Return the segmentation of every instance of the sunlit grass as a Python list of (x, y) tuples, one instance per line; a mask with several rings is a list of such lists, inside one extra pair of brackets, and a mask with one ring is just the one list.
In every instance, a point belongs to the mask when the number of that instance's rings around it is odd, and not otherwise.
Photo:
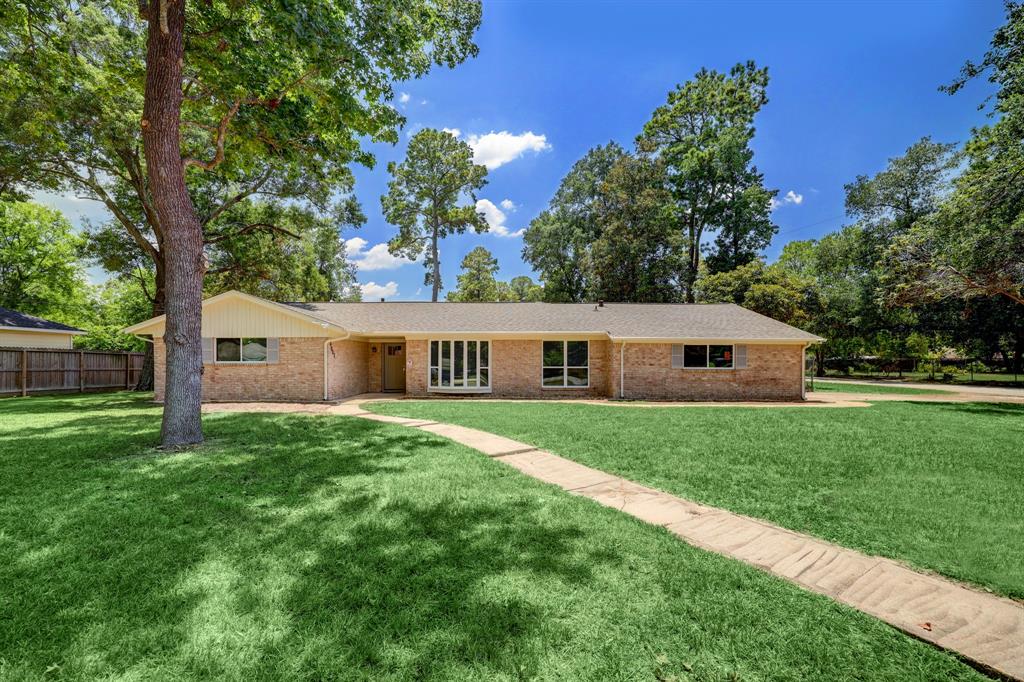
[(462, 401), (404, 401), (372, 404), (372, 410), (466, 425), (505, 435), (638, 482), (694, 500), (761, 518), (866, 552), (898, 559), (1019, 598), (1024, 590), (1024, 405), (880, 402), (866, 408), (645, 407)]
[(206, 446), (169, 455), (153, 448), (159, 428), (159, 410), (130, 395), (0, 400), (0, 679), (9, 680), (281, 680), (746, 679), (981, 679), (963, 664), (866, 616), (731, 560), (690, 547), (667, 532), (538, 482), (480, 454), (421, 431), (350, 418), (275, 414), (218, 414), (205, 417)]

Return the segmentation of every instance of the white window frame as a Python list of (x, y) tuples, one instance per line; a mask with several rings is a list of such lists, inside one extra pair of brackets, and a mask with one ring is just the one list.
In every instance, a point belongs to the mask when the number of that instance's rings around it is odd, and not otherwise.
[[(562, 373), (562, 384), (557, 386), (545, 385), (544, 380), (544, 369), (558, 369), (559, 367), (554, 365), (549, 366), (544, 364), (544, 358), (543, 347), (544, 343), (559, 341), (558, 339), (545, 339), (541, 341), (541, 362), (540, 385), (543, 390), (590, 389), (589, 345), (589, 339), (565, 339), (559, 340), (563, 345), (562, 351), (563, 359), (563, 364), (560, 366)], [(587, 365), (583, 366), (573, 365), (568, 365), (568, 359), (567, 344), (570, 342), (576, 343), (581, 342), (587, 344)], [(587, 383), (584, 385), (568, 384), (568, 369), (587, 369)]]
[[(433, 338), (427, 341), (427, 358), (426, 383), (428, 392), (439, 393), (491, 393), (493, 384), (493, 374), (491, 370), (491, 362), (493, 350), (493, 345), (490, 339), (483, 339), (457, 337)], [(441, 351), (443, 342), (449, 342), (449, 361), (453, 373), (455, 365), (455, 341), (463, 342), (463, 386), (441, 386), (441, 365), (432, 365), (432, 344), (436, 342), (438, 346), (438, 361), (442, 362)], [(466, 386), (465, 381), (469, 377), (468, 366), (468, 342), (476, 342), (476, 386)], [(488, 344), (487, 364), (480, 364), (481, 344)], [(488, 377), (488, 386), (479, 386), (481, 370), (486, 370)], [(439, 384), (435, 386), (431, 385), (431, 372), (435, 368), (438, 373)]]
[[(681, 361), (682, 365), (676, 369), (680, 369), (694, 371), (708, 370), (731, 371), (736, 369), (736, 344), (723, 344), (718, 343), (712, 344), (687, 343), (685, 344), (675, 344), (681, 346)], [(710, 345), (721, 346), (729, 346), (731, 349), (730, 353), (731, 357), (731, 365), (727, 367), (715, 367), (709, 366), (710, 354)], [(705, 350), (705, 366), (690, 366), (686, 365), (686, 346), (704, 346)]]
[[(214, 364), (225, 365), (263, 365), (268, 364), (268, 359), (270, 352), (270, 337), (213, 337), (213, 354)], [(263, 339), (267, 355), (263, 360), (243, 360), (243, 341), (245, 338), (254, 339)], [(219, 340), (237, 340), (239, 344), (239, 353), (240, 359), (236, 361), (223, 361), (218, 359), (217, 349)]]

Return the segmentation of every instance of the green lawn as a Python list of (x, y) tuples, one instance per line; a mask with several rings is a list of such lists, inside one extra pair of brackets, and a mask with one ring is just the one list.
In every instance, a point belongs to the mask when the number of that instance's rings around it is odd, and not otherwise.
[[(829, 382), (815, 379), (813, 385), (813, 392), (841, 392), (871, 394), (898, 394), (909, 395), (948, 394), (949, 391), (934, 389), (923, 389), (896, 385), (864, 384), (855, 384), (840, 382)], [(812, 391), (810, 383), (808, 381), (808, 392)]]
[[(871, 618), (736, 562), (690, 547), (665, 531), (534, 480), (468, 449), (424, 432), (350, 418), (302, 415), (224, 414), (206, 417), (207, 445), (172, 455), (154, 450), (160, 411), (129, 394), (0, 400), (0, 678), (5, 680), (360, 679), (613, 680), (984, 679), (959, 661)], [(472, 405), (474, 410), (518, 407)]]
[(1024, 405), (887, 402), (863, 408), (630, 407), (626, 406), (467, 401), (404, 401), (371, 405), (375, 411), (433, 419), (480, 428), (536, 445), (585, 464), (684, 497), (767, 520), (853, 548), (898, 559), (1019, 598), (1024, 598)]

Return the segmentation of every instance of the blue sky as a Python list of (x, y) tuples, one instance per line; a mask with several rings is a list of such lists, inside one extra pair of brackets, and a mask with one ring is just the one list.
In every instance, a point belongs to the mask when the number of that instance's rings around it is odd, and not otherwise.
[[(397, 105), (409, 121), (398, 146), (372, 145), (378, 160), (375, 170), (356, 168), (357, 194), (369, 219), (361, 229), (344, 234), (359, 270), (367, 301), (385, 294), (391, 300), (429, 299), (421, 264), (395, 261), (380, 247), (397, 231), (382, 219), (379, 196), (387, 190), (387, 161), (402, 160), (408, 135), (422, 127), (456, 129), (477, 148), (479, 160), (491, 166), (488, 185), (480, 192), (497, 232), (454, 236), (442, 242), (442, 274), (446, 285), (453, 288), (461, 258), (480, 243), (497, 255), (502, 279), (532, 272), (521, 260), (522, 238), (514, 235), (544, 208), (567, 170), (591, 147), (614, 140), (628, 148), (654, 108), (663, 103), (668, 91), (703, 67), (724, 70), (749, 58), (770, 69), (769, 102), (756, 119), (755, 163), (784, 200), (772, 214), (781, 231), (765, 254), (771, 261), (787, 240), (818, 237), (843, 225), (843, 185), (859, 174), (872, 174), (925, 134), (939, 141), (963, 141), (986, 116), (976, 108), (991, 88), (976, 82), (954, 97), (938, 92), (937, 87), (953, 79), (966, 58), (980, 58), (1004, 17), (1001, 2), (966, 2), (750, 3), (590, 2), (486, 2), (477, 41), (481, 54), (453, 70), (439, 69), (420, 80), (396, 84)], [(51, 199), (74, 219), (102, 214), (95, 206), (63, 198)]]

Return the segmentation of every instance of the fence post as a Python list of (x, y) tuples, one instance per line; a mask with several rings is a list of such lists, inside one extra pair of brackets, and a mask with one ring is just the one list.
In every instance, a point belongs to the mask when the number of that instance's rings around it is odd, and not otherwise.
[(78, 355), (79, 369), (79, 392), (83, 394), (85, 389), (84, 364), (84, 352), (80, 350)]
[(125, 390), (130, 390), (131, 363), (132, 357), (130, 352), (126, 352), (124, 356), (126, 365), (125, 370)]
[(21, 379), (22, 397), (27, 396), (27, 378), (28, 374), (27, 369), (27, 350), (22, 348), (21, 359)]

